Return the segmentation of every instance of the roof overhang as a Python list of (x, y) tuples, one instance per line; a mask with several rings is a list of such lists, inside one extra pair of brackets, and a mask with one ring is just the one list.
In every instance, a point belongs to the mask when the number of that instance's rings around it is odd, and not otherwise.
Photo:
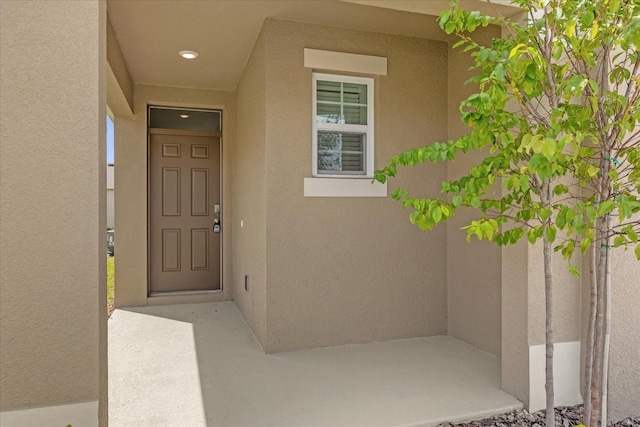
[[(269, 18), (284, 19), (378, 32), (441, 40), (447, 40), (447, 36), (439, 29), (435, 16), (450, 6), (448, 0), (244, 0), (227, 1), (215, 0), (204, 1), (182, 0), (142, 0), (130, 1), (108, 0), (108, 13), (129, 78), (110, 58), (112, 79), (122, 80), (123, 90), (118, 102), (123, 103), (122, 96), (129, 99), (126, 79), (141, 84), (227, 90), (234, 90), (240, 78), (265, 19)], [(462, 0), (463, 7), (510, 16), (519, 10), (498, 1)], [(193, 50), (199, 53), (198, 59), (186, 60), (177, 55), (182, 50)]]

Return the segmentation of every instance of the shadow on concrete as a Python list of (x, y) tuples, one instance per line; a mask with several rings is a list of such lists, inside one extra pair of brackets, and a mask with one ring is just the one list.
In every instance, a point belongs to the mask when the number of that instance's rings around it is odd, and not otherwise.
[(324, 348), (271, 355), (262, 352), (234, 303), (226, 302), (137, 308), (115, 311), (109, 323), (109, 368), (110, 426), (208, 426), (430, 426), (446, 420), (468, 419), (522, 407), (521, 403), (500, 390), (500, 362), (492, 356), (453, 338), (443, 336)]

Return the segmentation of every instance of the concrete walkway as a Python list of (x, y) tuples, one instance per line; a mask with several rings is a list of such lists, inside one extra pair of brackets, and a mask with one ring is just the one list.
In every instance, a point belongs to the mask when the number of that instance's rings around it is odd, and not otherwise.
[(132, 426), (208, 427), (221, 426), (320, 426), (327, 427), (350, 426), (430, 426), (446, 420), (463, 419), (510, 410), (521, 406), (520, 402), (500, 390), (500, 362), (495, 358), (451, 337), (418, 338), (360, 345), (351, 345), (268, 355), (262, 352), (233, 302), (150, 307), (115, 311), (109, 321), (109, 414), (111, 427)]

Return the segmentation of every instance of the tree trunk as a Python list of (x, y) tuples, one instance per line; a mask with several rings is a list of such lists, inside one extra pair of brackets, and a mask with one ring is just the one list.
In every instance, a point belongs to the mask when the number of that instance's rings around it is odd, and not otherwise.
[(591, 387), (591, 413), (590, 420), (592, 426), (600, 425), (601, 409), (602, 399), (601, 401), (604, 348), (604, 318), (605, 304), (604, 299), (607, 250), (605, 241), (601, 238), (605, 236), (602, 229), (600, 231), (600, 245), (597, 278), (597, 299), (595, 328), (594, 347), (594, 358)]
[(546, 319), (545, 322), (546, 346), (546, 363), (545, 367), (546, 379), (545, 385), (546, 395), (546, 427), (554, 427), (555, 423), (554, 401), (553, 354), (554, 350), (553, 333), (553, 305), (552, 284), (553, 280), (552, 265), (552, 252), (551, 243), (544, 234), (543, 242), (545, 285)]
[(605, 268), (605, 274), (604, 297), (605, 301), (604, 308), (605, 312), (604, 327), (603, 357), (602, 366), (601, 407), (601, 426), (606, 427), (607, 423), (608, 385), (608, 369), (609, 359), (610, 337), (611, 311), (611, 256), (610, 243), (611, 215), (606, 215), (605, 226), (607, 232), (605, 242), (606, 255)]
[(589, 253), (590, 285), (590, 309), (588, 323), (586, 347), (585, 351), (584, 396), (584, 417), (583, 422), (585, 426), (592, 427), (596, 424), (591, 422), (591, 397), (592, 395), (591, 388), (593, 373), (594, 349), (594, 343), (597, 297), (597, 292), (596, 249), (595, 239), (591, 245)]

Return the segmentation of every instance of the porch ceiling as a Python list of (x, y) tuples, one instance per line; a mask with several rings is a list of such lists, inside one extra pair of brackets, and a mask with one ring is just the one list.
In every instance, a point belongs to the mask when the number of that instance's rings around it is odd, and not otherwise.
[[(448, 6), (450, 0), (344, 0), (238, 0), (232, 1), (216, 0), (204, 1), (182, 0), (165, 1), (157, 0), (108, 0), (108, 12), (133, 82), (143, 84), (228, 90), (235, 89), (265, 18), (278, 18), (372, 31), (440, 40), (446, 39), (436, 24), (434, 15)], [(184, 60), (177, 54), (181, 50), (196, 50), (200, 55), (196, 60)], [(465, 0), (465, 6), (483, 8), (487, 11), (494, 10), (479, 0)], [(504, 14), (510, 15), (515, 9), (499, 5)]]

